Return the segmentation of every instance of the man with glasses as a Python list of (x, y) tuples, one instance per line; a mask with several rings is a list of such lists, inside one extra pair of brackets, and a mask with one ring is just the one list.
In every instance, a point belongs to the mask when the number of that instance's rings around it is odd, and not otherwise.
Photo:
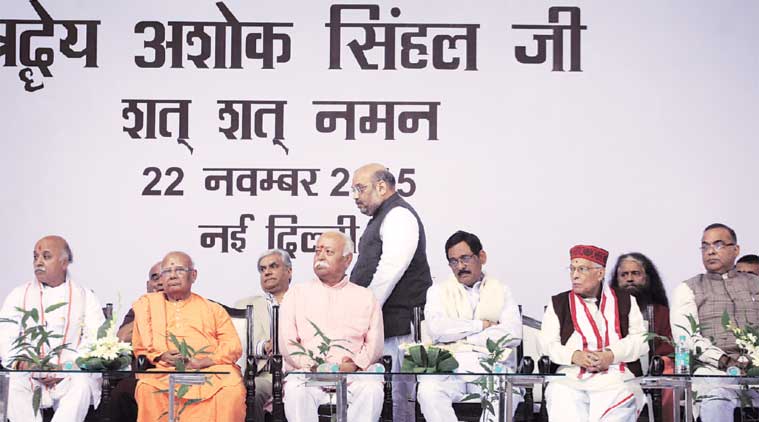
[[(329, 371), (351, 372), (364, 371), (377, 364), (381, 356), (383, 343), (382, 315), (379, 303), (370, 290), (352, 283), (345, 272), (353, 259), (353, 243), (345, 234), (335, 231), (326, 231), (317, 241), (313, 264), (316, 279), (309, 282), (296, 284), (286, 294), (281, 306), (279, 342), (287, 370), (302, 372), (324, 370), (308, 355), (322, 356)], [(330, 395), (318, 386), (309, 385), (305, 377), (291, 374), (286, 377), (284, 388), (285, 413), (288, 420), (300, 422), (318, 421), (318, 406), (330, 401)], [(370, 376), (359, 376), (349, 379), (347, 419), (351, 421), (377, 421), (382, 410), (383, 388), (382, 380)], [(325, 336), (335, 342), (329, 350), (320, 352)]]
[(603, 283), (608, 252), (601, 248), (589, 245), (578, 245), (571, 248), (569, 270), (571, 289), (553, 297), (546, 310), (539, 337), (540, 348), (558, 367), (557, 372), (566, 376), (551, 381), (546, 390), (547, 409), (550, 420), (583, 421), (635, 421), (645, 401), (640, 385), (626, 381), (642, 374), (639, 357), (648, 351), (645, 324), (634, 297), (619, 289), (612, 288)]
[(268, 358), (272, 353), (271, 328), (272, 306), (281, 304), (285, 294), (288, 290), (292, 279), (292, 264), (289, 254), (285, 251), (278, 249), (270, 249), (261, 254), (257, 262), (257, 267), (260, 277), (260, 286), (265, 294), (246, 298), (235, 303), (234, 308), (245, 308), (248, 304), (253, 305), (254, 319), (254, 335), (255, 353), (258, 359), (258, 367), (255, 382), (254, 414), (253, 419), (257, 421), (263, 421), (265, 417), (264, 407), (272, 396), (272, 377), (268, 367)]
[[(416, 211), (395, 190), (395, 176), (381, 164), (368, 164), (354, 171), (352, 183), (353, 199), (361, 212), (371, 217), (359, 242), (357, 259), (350, 278), (356, 284), (370, 288), (382, 305), (385, 341), (384, 354), (392, 356), (394, 371), (399, 371), (403, 353), (399, 348), (400, 344), (412, 342), (411, 326), (412, 308), (425, 305), (426, 291), (432, 283), (426, 252), (426, 239), (424, 227)], [(394, 419), (400, 422), (411, 420), (413, 412), (409, 399), (413, 394), (412, 384), (398, 380), (393, 383)]]
[[(749, 273), (736, 272), (735, 262), (740, 253), (736, 232), (725, 224), (715, 223), (705, 227), (701, 240), (701, 256), (706, 273), (695, 276), (680, 284), (674, 291), (670, 317), (674, 341), (685, 335), (689, 347), (699, 364), (694, 374), (705, 374), (724, 375), (726, 368), (745, 369), (749, 362), (740, 352), (733, 334), (722, 326), (722, 315), (726, 312), (732, 321), (740, 327), (759, 324), (759, 277)], [(737, 390), (723, 387), (713, 388), (703, 384), (694, 384), (694, 390), (700, 395), (708, 395), (700, 404), (700, 418), (704, 422), (732, 420), (733, 409), (740, 404)], [(700, 327), (700, 331), (692, 333), (683, 329), (691, 326), (688, 317), (692, 317)], [(756, 404), (759, 396), (754, 390), (746, 390)]]
[[(446, 258), (452, 271), (452, 276), (442, 283), (435, 284), (428, 290), (425, 314), (429, 334), (434, 344), (443, 343), (459, 363), (457, 373), (482, 372), (479, 359), (488, 355), (487, 340), (495, 342), (506, 336), (505, 347), (515, 348), (522, 340), (522, 326), (518, 307), (508, 286), (497, 279), (485, 274), (482, 269), (487, 260), (487, 256), (478, 237), (465, 231), (457, 231), (446, 241), (445, 248)], [(460, 382), (454, 382), (446, 377), (423, 377), (419, 384), (417, 395), (420, 406), (427, 421), (456, 422), (457, 418), (452, 407), (452, 402), (459, 401), (469, 393), (478, 393), (478, 388)], [(502, 364), (512, 373), (516, 367), (516, 353), (509, 353)], [(514, 404), (522, 402), (522, 395), (514, 393)], [(497, 415), (498, 403), (494, 403)]]
[[(135, 356), (143, 355), (161, 371), (170, 371), (182, 366), (189, 370), (203, 370), (223, 372), (228, 374), (208, 375), (206, 384), (189, 386), (176, 409), (183, 409), (182, 420), (243, 422), (245, 415), (245, 391), (239, 367), (235, 364), (242, 354), (241, 343), (229, 316), (223, 307), (192, 292), (191, 288), (197, 278), (198, 273), (190, 256), (182, 252), (170, 252), (161, 262), (161, 278), (164, 288), (163, 292), (149, 293), (139, 298), (133, 306), (135, 313), (135, 322), (133, 336), (133, 348)], [(168, 375), (140, 375), (135, 394), (138, 405), (138, 422), (154, 422), (162, 418), (168, 407)], [(171, 339), (172, 335), (195, 351), (204, 350), (208, 353), (182, 353)]]

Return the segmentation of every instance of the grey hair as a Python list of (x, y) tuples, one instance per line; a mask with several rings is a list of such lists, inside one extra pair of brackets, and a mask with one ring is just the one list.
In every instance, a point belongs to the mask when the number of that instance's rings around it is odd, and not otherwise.
[(63, 251), (65, 258), (70, 264), (73, 263), (73, 254), (69, 245), (67, 241), (64, 240)]
[(373, 174), (374, 182), (383, 181), (387, 184), (390, 189), (395, 189), (396, 180), (393, 174), (386, 168), (385, 169), (379, 170)]
[(257, 263), (257, 267), (259, 266), (262, 259), (268, 256), (273, 255), (279, 255), (281, 258), (285, 266), (290, 269), (292, 268), (292, 264), (290, 256), (287, 252), (280, 249), (269, 249), (262, 253), (258, 258)]
[(340, 231), (336, 231), (332, 230), (333, 231), (328, 231), (324, 232), (321, 236), (327, 235), (327, 234), (331, 235), (335, 235), (342, 238), (344, 241), (344, 245), (343, 249), (342, 256), (346, 256), (353, 253), (354, 249), (354, 243), (350, 237), (346, 234)]

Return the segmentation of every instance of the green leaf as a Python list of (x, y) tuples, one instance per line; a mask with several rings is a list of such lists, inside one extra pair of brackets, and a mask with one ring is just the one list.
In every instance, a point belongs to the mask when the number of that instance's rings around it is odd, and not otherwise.
[(432, 346), (427, 349), (427, 356), (428, 366), (434, 367), (438, 363), (438, 359), (440, 350), (439, 348), (433, 347)]
[(417, 366), (419, 367), (414, 367), (412, 371), (414, 373), (423, 373), (427, 370), (426, 369), (425, 367)]
[(40, 386), (36, 386), (34, 389), (33, 393), (32, 404), (34, 412), (35, 418), (39, 412), (39, 411), (41, 400), (42, 391)]
[(181, 398), (183, 398), (187, 393), (189, 391), (190, 385), (185, 384), (181, 384), (177, 390), (176, 397)]
[(38, 323), (39, 321), (39, 311), (35, 308), (34, 308), (29, 311), (29, 314), (35, 323)]
[(99, 339), (104, 338), (107, 334), (107, 332), (111, 325), (112, 321), (112, 319), (106, 319), (97, 330), (97, 339)]
[(726, 310), (724, 310), (722, 314), (721, 321), (723, 327), (727, 328), (730, 324), (730, 317)]
[(45, 309), (45, 313), (50, 313), (58, 309), (67, 304), (67, 302), (59, 302), (61, 303), (57, 303), (50, 306)]
[(480, 394), (475, 393), (471, 393), (463, 397), (460, 401), (462, 401), (462, 402), (481, 398)]
[(186, 365), (184, 361), (185, 360), (179, 359), (177, 361), (176, 359), (175, 367), (177, 371), (181, 372), (185, 372), (186, 370)]
[(415, 365), (420, 366), (425, 366), (427, 365), (423, 365), (423, 361), (422, 356), (423, 346), (419, 345), (415, 346), (412, 346), (409, 350), (409, 354), (411, 358)]
[(486, 346), (489, 353), (494, 353), (495, 349), (496, 351), (497, 346), (489, 337), (486, 341)]
[(171, 342), (176, 348), (179, 351), (181, 347), (180, 343), (176, 336), (172, 333), (169, 333), (169, 337)]
[(452, 357), (452, 356), (448, 358), (439, 362), (437, 366), (437, 367), (440, 372), (452, 372), (459, 367), (459, 364), (454, 357)]

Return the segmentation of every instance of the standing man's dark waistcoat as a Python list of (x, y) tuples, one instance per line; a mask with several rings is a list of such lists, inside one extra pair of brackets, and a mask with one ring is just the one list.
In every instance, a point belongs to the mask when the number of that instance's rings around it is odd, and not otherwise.
[(429, 267), (426, 256), (426, 240), (424, 228), (415, 210), (396, 192), (382, 203), (368, 223), (365, 230), (360, 239), (358, 247), (358, 257), (350, 276), (351, 281), (361, 286), (368, 287), (372, 281), (381, 257), (383, 245), (380, 235), (380, 228), (385, 217), (395, 207), (405, 208), (413, 214), (417, 221), (419, 236), (417, 246), (410, 264), (393, 289), (382, 308), (384, 327), (384, 333), (386, 338), (409, 334), (413, 307), (425, 305), (426, 299), (426, 292), (432, 283)]

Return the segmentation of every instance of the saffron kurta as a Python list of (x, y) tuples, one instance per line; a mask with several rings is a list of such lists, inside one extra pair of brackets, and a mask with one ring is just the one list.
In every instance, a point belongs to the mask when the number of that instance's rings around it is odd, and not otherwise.
[[(235, 363), (242, 354), (241, 342), (227, 313), (222, 307), (194, 293), (186, 300), (173, 302), (166, 299), (162, 292), (145, 294), (133, 306), (135, 313), (135, 322), (133, 336), (133, 347), (135, 356), (144, 355), (152, 362), (163, 353), (176, 349), (168, 335), (173, 333), (179, 341), (184, 340), (197, 351), (206, 346), (207, 355), (197, 355), (198, 358), (209, 357), (215, 364), (203, 370), (226, 372), (230, 374), (208, 376), (208, 384), (191, 386), (183, 398), (203, 400), (187, 407), (182, 416), (182, 421), (243, 421), (245, 413), (244, 398), (245, 392), (239, 367)], [(168, 389), (168, 375), (141, 375), (139, 379), (135, 395), (139, 406), (138, 421), (153, 422), (159, 420), (159, 416), (168, 410), (168, 395), (156, 394), (157, 390)], [(173, 370), (171, 366), (159, 361), (156, 370)]]

